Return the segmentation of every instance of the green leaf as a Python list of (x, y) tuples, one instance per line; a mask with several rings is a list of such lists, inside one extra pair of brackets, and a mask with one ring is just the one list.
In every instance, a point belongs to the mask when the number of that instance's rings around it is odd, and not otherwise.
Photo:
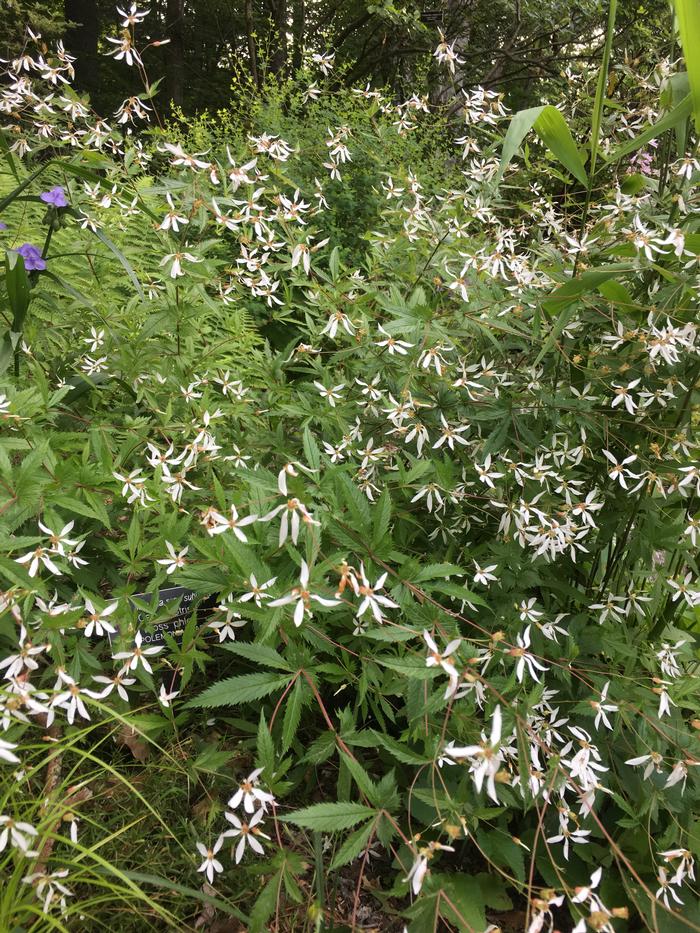
[(289, 681), (289, 676), (284, 677), (268, 672), (236, 676), (222, 680), (212, 685), (201, 694), (186, 704), (187, 708), (214, 708), (224, 706), (233, 706), (260, 699), (287, 685)]
[(355, 831), (347, 838), (334, 857), (330, 866), (331, 871), (335, 870), (347, 864), (360, 855), (367, 846), (373, 833), (376, 821), (373, 819), (364, 826)]
[(335, 282), (338, 280), (339, 272), (339, 250), (337, 246), (332, 250), (329, 260), (329, 268), (331, 275), (332, 281)]
[(12, 332), (22, 333), (23, 326), (30, 300), (30, 285), (23, 258), (16, 250), (7, 250), (5, 254), (5, 280), (9, 301), (13, 314)]
[(294, 686), (288, 695), (285, 709), (282, 732), (282, 754), (291, 746), (296, 735), (301, 717), (301, 713), (304, 703), (308, 699), (306, 686), (301, 676), (297, 676)]
[(377, 742), (381, 745), (395, 758), (399, 761), (405, 764), (419, 766), (430, 763), (431, 759), (424, 756), (419, 755), (411, 749), (389, 736), (374, 730), (372, 730)]
[(696, 131), (700, 134), (700, 0), (675, 0), (675, 7), (679, 34), (686, 64)]
[(585, 271), (575, 278), (562, 285), (541, 303), (544, 309), (552, 314), (556, 314), (572, 303), (583, 294), (598, 288), (604, 282), (620, 275), (634, 270), (634, 265), (630, 263), (618, 263), (607, 266), (603, 266)]
[(345, 763), (359, 789), (370, 801), (373, 805), (377, 805), (376, 796), (376, 786), (367, 772), (357, 759), (352, 757), (341, 750), (341, 757)]
[(388, 533), (392, 510), (391, 499), (388, 489), (385, 488), (374, 508), (374, 518), (372, 540), (373, 549), (378, 549), (383, 544)]
[(303, 436), (303, 445), (305, 455), (309, 469), (318, 470), (320, 465), (320, 451), (313, 435), (307, 425), (304, 429)]
[(108, 528), (111, 527), (108, 514), (102, 503), (102, 509), (96, 509), (76, 498), (65, 495), (61, 495), (52, 500), (52, 505), (58, 506), (78, 515), (97, 520)]
[(424, 680), (430, 680), (434, 678), (437, 672), (435, 667), (427, 667), (424, 661), (407, 659), (383, 659), (377, 658), (376, 663), (396, 671), (411, 679)]
[(261, 710), (257, 736), (257, 765), (262, 768), (268, 781), (274, 773), (276, 756), (272, 737), (265, 718), (264, 711)]
[(496, 179), (496, 184), (500, 181), (506, 169), (528, 132), (533, 128), (542, 141), (560, 161), (570, 173), (585, 185), (589, 184), (583, 161), (567, 124), (559, 110), (550, 104), (520, 111), (513, 116), (503, 143), (500, 166)]
[(282, 822), (289, 822), (303, 828), (328, 832), (350, 828), (358, 823), (372, 818), (376, 815), (376, 811), (362, 804), (349, 802), (342, 802), (338, 803), (322, 803), (303, 808), (279, 818)]
[(242, 657), (255, 663), (283, 671), (291, 672), (293, 668), (276, 650), (268, 646), (262, 645), (256, 643), (238, 642), (220, 644), (221, 648)]

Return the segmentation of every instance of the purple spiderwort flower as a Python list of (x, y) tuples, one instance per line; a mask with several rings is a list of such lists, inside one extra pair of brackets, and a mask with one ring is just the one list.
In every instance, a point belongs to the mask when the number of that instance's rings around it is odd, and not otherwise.
[(66, 199), (65, 192), (62, 186), (56, 186), (50, 190), (40, 194), (40, 199), (46, 203), (58, 208), (64, 207), (68, 206), (68, 200)]
[(25, 269), (28, 271), (41, 271), (46, 269), (46, 262), (42, 256), (40, 250), (35, 246), (29, 243), (26, 243), (16, 249), (16, 252), (20, 254), (24, 260)]
[(0, 231), (5, 230), (7, 229), (7, 225), (4, 223), (0, 221)]

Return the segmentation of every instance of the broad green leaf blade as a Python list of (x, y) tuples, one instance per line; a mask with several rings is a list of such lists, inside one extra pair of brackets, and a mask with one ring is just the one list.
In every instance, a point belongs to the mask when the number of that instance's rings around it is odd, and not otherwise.
[(533, 128), (542, 141), (559, 160), (570, 173), (585, 185), (589, 184), (583, 161), (567, 124), (559, 110), (550, 104), (521, 111), (513, 116), (504, 140), (499, 171), (496, 177), (496, 184), (500, 181), (508, 165), (519, 148), (527, 133)]
[(222, 680), (212, 685), (201, 694), (186, 704), (188, 708), (214, 708), (224, 706), (233, 706), (260, 699), (286, 686), (289, 681), (289, 677), (267, 672), (235, 676)]
[(17, 252), (9, 249), (5, 254), (5, 280), (9, 301), (13, 314), (13, 331), (19, 334), (22, 330), (30, 299), (30, 287), (23, 257)]
[(582, 294), (597, 288), (600, 284), (621, 274), (632, 271), (635, 267), (630, 263), (619, 263), (607, 266), (603, 266), (585, 271), (580, 275), (562, 285), (547, 298), (543, 300), (542, 305), (550, 314), (556, 314), (575, 300)]
[(503, 142), (499, 170), (496, 176), (496, 183), (500, 182), (506, 169), (518, 150), (525, 137), (532, 128), (536, 119), (544, 108), (537, 107), (519, 111), (513, 115)]
[(585, 185), (589, 184), (583, 161), (567, 124), (559, 110), (549, 104), (542, 109), (542, 113), (536, 119), (534, 125), (535, 130), (545, 144), (574, 177)]
[[(690, 91), (688, 73), (684, 71), (670, 75), (665, 83), (660, 96), (660, 100), (664, 110), (672, 110), (689, 95)], [(678, 158), (685, 156), (687, 137), (688, 123), (687, 118), (678, 122), (674, 129), (676, 140), (676, 153)]]
[(338, 803), (322, 803), (300, 809), (290, 814), (280, 817), (281, 821), (292, 823), (300, 827), (319, 831), (328, 832), (350, 828), (360, 822), (376, 817), (376, 811), (362, 804), (349, 802), (340, 802)]
[(689, 82), (691, 99), (696, 131), (700, 134), (700, 0), (675, 0), (675, 6), (681, 45), (683, 50)]

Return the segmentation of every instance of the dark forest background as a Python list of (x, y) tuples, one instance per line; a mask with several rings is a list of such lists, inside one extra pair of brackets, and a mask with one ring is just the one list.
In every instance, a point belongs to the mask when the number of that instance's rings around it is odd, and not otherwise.
[[(596, 0), (429, 0), (425, 3), (355, 0), (157, 0), (141, 6), (152, 11), (138, 32), (140, 42), (168, 38), (169, 44), (148, 50), (148, 72), (163, 77), (158, 96), (160, 108), (172, 104), (188, 114), (228, 107), (242, 80), (261, 90), (271, 76), (289, 76), (299, 71), (312, 53), (336, 53), (332, 81), (353, 85), (389, 86), (398, 97), (429, 92), (433, 100), (459, 96), (460, 89), (481, 85), (506, 92), (511, 106), (524, 107), (552, 91), (551, 85), (566, 81), (566, 67), (598, 60), (608, 7)], [(26, 24), (48, 39), (62, 38), (68, 51), (76, 55), (76, 87), (89, 93), (96, 110), (105, 114), (116, 107), (122, 99), (141, 90), (138, 75), (107, 56), (106, 36), (118, 36), (121, 26), (114, 0), (73, 0), (29, 2), (3, 0), (0, 56), (14, 57), (22, 45)], [(616, 47), (627, 50), (628, 58), (652, 69), (656, 61), (643, 61), (658, 44), (652, 38), (670, 33), (671, 12), (666, 0), (621, 0), (616, 27)], [(431, 53), (439, 40), (440, 27), (465, 63), (457, 67), (453, 82), (445, 86), (444, 70), (432, 65)]]

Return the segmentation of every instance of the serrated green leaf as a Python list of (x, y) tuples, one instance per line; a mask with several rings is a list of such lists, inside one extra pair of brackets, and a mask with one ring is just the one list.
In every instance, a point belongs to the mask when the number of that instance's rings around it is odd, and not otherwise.
[(265, 775), (268, 779), (273, 775), (274, 771), (276, 758), (273, 740), (265, 718), (264, 711), (261, 710), (260, 719), (258, 728), (256, 749), (257, 753), (257, 766), (263, 768)]
[(257, 643), (241, 642), (235, 642), (225, 643), (219, 646), (223, 649), (258, 664), (278, 670), (292, 672), (293, 666), (287, 661), (274, 649), (269, 646), (263, 645)]
[(288, 822), (303, 828), (327, 832), (335, 831), (350, 828), (358, 823), (372, 818), (376, 815), (376, 811), (362, 804), (349, 802), (340, 802), (338, 803), (321, 803), (300, 809), (292, 813), (280, 817), (281, 821)]
[(212, 685), (201, 694), (186, 704), (186, 708), (215, 708), (223, 706), (233, 706), (260, 699), (287, 685), (289, 681), (289, 676), (284, 677), (271, 673), (265, 672), (236, 676), (222, 680)]
[(334, 857), (330, 866), (330, 870), (333, 871), (347, 864), (360, 855), (367, 846), (373, 833), (376, 821), (373, 819), (364, 826), (354, 831), (344, 842)]
[(308, 687), (301, 677), (297, 675), (297, 678), (292, 689), (287, 697), (285, 708), (282, 731), (282, 754), (291, 746), (296, 735), (301, 717), (302, 709), (308, 693)]
[(402, 763), (412, 765), (419, 766), (430, 763), (431, 759), (420, 755), (413, 751), (409, 748), (391, 737), (377, 731), (373, 729), (373, 733), (378, 743), (383, 747), (395, 758)]

